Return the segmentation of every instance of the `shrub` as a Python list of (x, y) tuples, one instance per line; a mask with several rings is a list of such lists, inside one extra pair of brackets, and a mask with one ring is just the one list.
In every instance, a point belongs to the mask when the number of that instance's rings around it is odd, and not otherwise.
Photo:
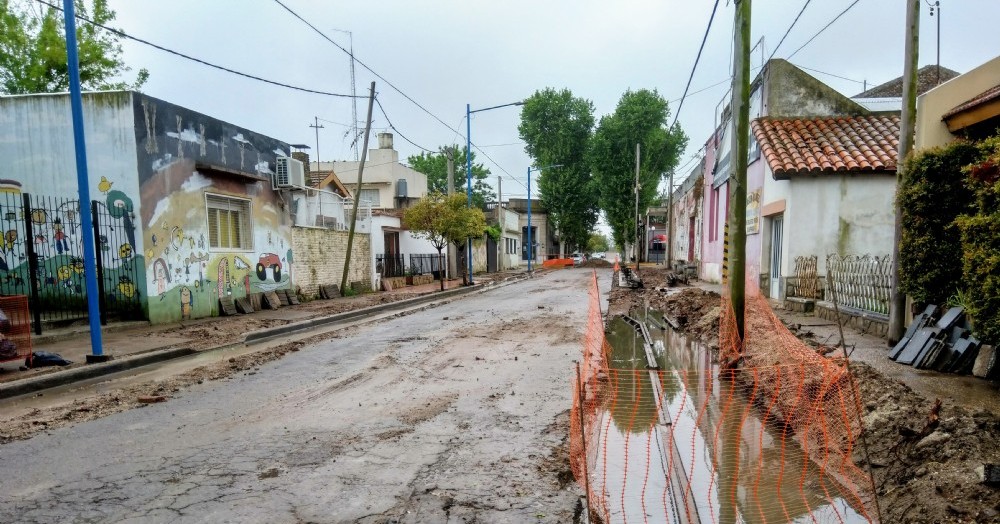
[(961, 232), (961, 239), (963, 247), (963, 271), (968, 315), (972, 320), (975, 333), (981, 338), (992, 343), (1000, 342), (1000, 206), (1000, 136), (983, 141), (979, 146), (981, 159), (965, 168), (968, 189), (973, 192), (975, 201), (973, 213), (958, 217), (956, 223)]
[(972, 210), (973, 194), (966, 184), (963, 169), (977, 160), (982, 155), (974, 143), (958, 141), (945, 146), (922, 152), (907, 159), (904, 178), (897, 192), (901, 213), (902, 236), (899, 265), (901, 277), (900, 288), (919, 304), (943, 304), (961, 287), (963, 274), (962, 241), (954, 219)]

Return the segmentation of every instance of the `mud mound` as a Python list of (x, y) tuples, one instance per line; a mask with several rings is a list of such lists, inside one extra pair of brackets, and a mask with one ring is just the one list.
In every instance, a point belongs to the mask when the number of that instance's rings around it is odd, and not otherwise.
[(613, 267), (613, 263), (603, 259), (593, 258), (585, 261), (581, 263), (578, 267), (591, 268), (608, 268)]
[[(864, 402), (866, 436), (872, 460), (874, 477), (884, 522), (931, 523), (960, 522), (1000, 522), (1000, 488), (989, 487), (981, 483), (976, 469), (985, 463), (1000, 464), (1000, 449), (996, 444), (1000, 438), (1000, 417), (985, 410), (973, 412), (957, 407), (942, 406), (917, 394), (903, 384), (887, 378), (863, 363), (852, 363), (852, 368)], [(854, 461), (864, 469), (864, 450), (857, 446)]]

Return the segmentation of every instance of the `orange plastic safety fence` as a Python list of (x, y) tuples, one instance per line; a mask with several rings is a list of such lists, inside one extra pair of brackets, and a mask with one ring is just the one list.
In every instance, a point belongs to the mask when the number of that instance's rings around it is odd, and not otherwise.
[[(797, 340), (773, 314), (762, 296), (747, 297), (745, 341), (738, 340), (731, 308), (723, 315), (719, 354), (668, 329), (658, 330), (655, 315), (646, 320), (652, 340), (646, 345), (641, 334), (621, 320), (611, 319), (606, 335), (595, 274), (579, 372), (574, 376), (570, 458), (575, 477), (587, 493), (591, 516), (604, 522), (878, 522), (870, 477), (852, 460), (861, 426), (859, 397), (842, 361), (821, 356)], [(647, 352), (657, 361), (657, 370), (647, 367)], [(740, 363), (736, 369), (719, 368), (726, 360)]]

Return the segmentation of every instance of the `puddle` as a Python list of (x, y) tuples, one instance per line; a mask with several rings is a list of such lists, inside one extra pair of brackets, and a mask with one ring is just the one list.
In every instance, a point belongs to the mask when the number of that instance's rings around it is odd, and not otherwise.
[(598, 403), (597, 423), (589, 438), (597, 445), (592, 453), (591, 490), (604, 495), (603, 515), (608, 522), (810, 522), (861, 523), (869, 521), (844, 498), (845, 489), (810, 460), (791, 436), (783, 437), (781, 428), (762, 423), (760, 407), (749, 404), (743, 389), (720, 377), (710, 350), (655, 322), (660, 314), (649, 311), (650, 322), (642, 312), (638, 320), (646, 320), (660, 372), (649, 374), (641, 335), (619, 317), (612, 320), (607, 338), (612, 348), (608, 386)]

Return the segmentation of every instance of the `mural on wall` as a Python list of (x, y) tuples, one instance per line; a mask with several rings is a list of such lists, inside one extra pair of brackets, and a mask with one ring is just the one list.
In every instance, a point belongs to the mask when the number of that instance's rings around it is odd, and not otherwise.
[[(83, 259), (82, 222), (79, 201), (74, 199), (30, 195), (30, 208), (25, 208), (24, 196), (18, 189), (21, 184), (11, 180), (0, 180), (0, 227), (4, 231), (0, 248), (0, 295), (31, 295), (31, 270), (28, 262), (32, 252), (38, 264), (35, 276), (41, 313), (46, 316), (54, 311), (73, 311), (82, 316), (85, 312), (85, 269)], [(134, 253), (135, 237), (131, 199), (122, 192), (113, 192), (103, 201), (95, 201), (99, 234), (95, 240), (103, 277), (104, 301), (109, 312), (120, 313), (129, 318), (142, 317), (141, 300), (145, 293), (141, 276), (144, 264), (143, 257)]]
[[(98, 229), (95, 233), (96, 255), (103, 266), (101, 282), (106, 311), (117, 317), (141, 318), (146, 294), (145, 259), (137, 227), (139, 187), (136, 172), (135, 131), (131, 94), (126, 92), (84, 93), (83, 99), (89, 171), (92, 177), (89, 197), (81, 203), (74, 168), (75, 146), (66, 128), (70, 102), (68, 94), (0, 98), (0, 157), (13, 180), (0, 180), (0, 293), (30, 295), (32, 276), (37, 284), (40, 313), (43, 319), (86, 318), (85, 298), (90, 291), (85, 286), (82, 237), (82, 213), (91, 213), (91, 202), (95, 202)], [(28, 264), (32, 251), (38, 264), (33, 274)], [(30, 195), (31, 207), (24, 206), (24, 194)]]
[[(288, 145), (278, 141), (145, 96), (138, 95), (142, 101), (135, 104), (136, 115), (143, 238), (146, 249), (148, 288), (153, 294), (148, 302), (151, 322), (165, 322), (218, 315), (218, 298), (229, 296), (236, 298), (290, 286), (291, 229), (283, 201), (270, 185), (270, 176), (276, 155), (287, 155)], [(213, 200), (234, 201), (234, 210), (226, 212), (225, 223), (209, 211), (209, 194)], [(226, 241), (218, 239), (225, 233)]]

